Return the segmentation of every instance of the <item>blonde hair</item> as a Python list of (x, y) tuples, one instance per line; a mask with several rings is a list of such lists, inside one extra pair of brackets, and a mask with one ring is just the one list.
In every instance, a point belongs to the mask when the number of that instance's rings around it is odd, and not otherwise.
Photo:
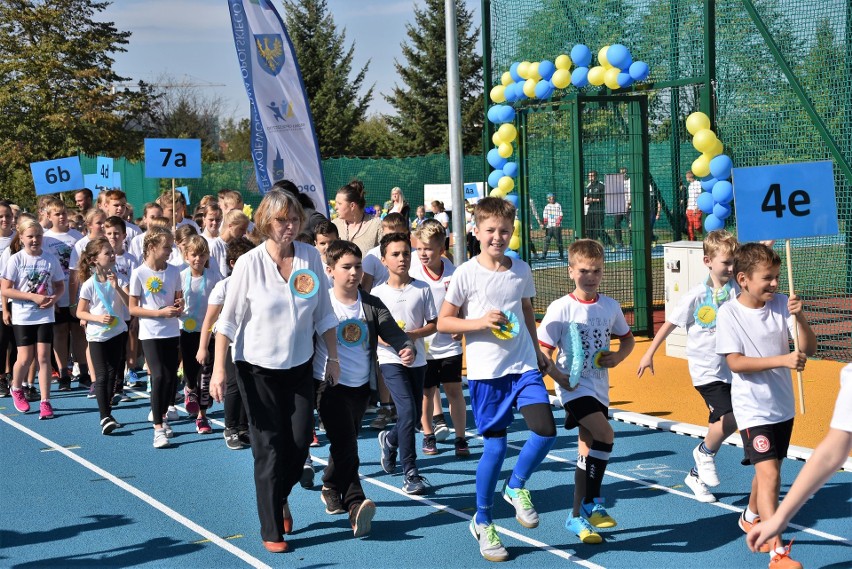
[(197, 231), (194, 226), (189, 224), (185, 224), (177, 228), (174, 235), (175, 242), (179, 244), (183, 245), (185, 241), (193, 235), (197, 235)]
[(703, 241), (703, 251), (704, 255), (711, 259), (720, 253), (725, 252), (732, 255), (736, 252), (738, 245), (736, 237), (726, 230), (722, 229), (708, 232)]
[(426, 220), (415, 231), (414, 235), (420, 242), (428, 242), (434, 240), (440, 240), (442, 246), (444, 246), (446, 238), (446, 231), (441, 223), (434, 220)]
[(197, 234), (193, 234), (188, 236), (182, 244), (185, 254), (190, 253), (197, 255), (205, 255), (210, 256), (210, 252), (208, 242), (203, 236)]
[(42, 235), (44, 230), (36, 218), (32, 216), (21, 214), (18, 221), (16, 228), (17, 234), (21, 235), (27, 230), (31, 228), (36, 227)]
[(161, 228), (168, 229), (171, 224), (170, 220), (166, 217), (162, 216), (158, 216), (149, 220), (147, 228), (149, 230), (153, 228)]
[(95, 208), (91, 208), (85, 213), (84, 221), (87, 227), (93, 222), (96, 217), (102, 217), (106, 220), (107, 217), (105, 212), (99, 209)]
[(147, 258), (150, 251), (153, 247), (161, 246), (166, 243), (175, 241), (171, 233), (168, 229), (159, 227), (153, 227), (148, 230), (143, 240), (143, 258)]
[(604, 251), (603, 247), (598, 241), (590, 239), (579, 239), (570, 244), (568, 248), (569, 267), (574, 262), (581, 258), (592, 262), (604, 259)]
[(67, 207), (64, 202), (57, 199), (53, 199), (46, 203), (44, 207), (45, 211), (48, 215), (56, 211), (67, 211)]
[(280, 214), (289, 215), (293, 213), (299, 217), (300, 225), (304, 224), (305, 218), (304, 211), (297, 198), (290, 193), (282, 190), (271, 190), (265, 194), (255, 213), (255, 228), (258, 233), (264, 237), (269, 238), (269, 229), (274, 218)]

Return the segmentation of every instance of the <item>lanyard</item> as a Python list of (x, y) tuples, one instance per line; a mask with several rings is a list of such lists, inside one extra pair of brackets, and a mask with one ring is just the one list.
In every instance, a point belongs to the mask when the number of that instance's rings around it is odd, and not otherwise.
[[(192, 273), (191, 269), (188, 269), (185, 281), (184, 290), (184, 298), (186, 303), (187, 315), (192, 318), (197, 319), (197, 310), (203, 303), (204, 296), (206, 289), (206, 271), (202, 273), (201, 280), (198, 291), (197, 298), (198, 296), (197, 302), (193, 303), (192, 299), (195, 295), (192, 294)], [(195, 310), (191, 305), (195, 304)]]

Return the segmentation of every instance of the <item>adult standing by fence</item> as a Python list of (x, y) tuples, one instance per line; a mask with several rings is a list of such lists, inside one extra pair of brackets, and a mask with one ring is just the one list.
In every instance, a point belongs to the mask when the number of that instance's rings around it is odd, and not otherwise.
[(240, 257), (233, 270), (228, 291), (217, 326), (216, 353), (210, 392), (217, 402), (224, 397), (226, 352), (232, 342), (238, 384), (248, 415), (253, 455), (257, 505), (263, 543), (269, 552), (284, 552), (289, 548), (282, 535), (292, 532), (293, 520), (288, 503), (289, 492), (299, 480), (308, 454), (312, 431), (314, 394), (312, 366), (314, 332), (322, 334), (328, 345), (326, 381), (335, 386), (340, 375), (336, 338), (337, 319), (330, 304), (322, 260), (314, 247), (295, 241), (304, 220), (303, 209), (293, 194), (280, 190), (271, 190), (265, 195), (255, 214), (256, 230), (267, 239), (262, 245)]
[(391, 206), (388, 210), (388, 213), (399, 213), (404, 217), (407, 222), (410, 221), (410, 207), (408, 203), (405, 199), (402, 190), (398, 186), (391, 189)]
[(561, 205), (556, 202), (554, 193), (547, 193), (548, 204), (544, 207), (543, 214), (543, 224), (546, 233), (544, 246), (541, 259), (545, 259), (548, 251), (550, 242), (555, 237), (557, 245), (560, 260), (565, 258), (564, 257), (561, 229), (561, 224), (563, 216)]
[(365, 213), (366, 199), (363, 183), (357, 179), (339, 188), (335, 200), (335, 207), (338, 217), (332, 221), (337, 226), (340, 238), (354, 243), (359, 246), (363, 254), (367, 252), (378, 245), (383, 234), (381, 224), (381, 219), (379, 215), (371, 216)]
[(588, 183), (585, 189), (584, 196), (585, 205), (589, 207), (586, 213), (586, 237), (597, 240), (604, 244), (605, 187), (603, 183), (599, 180), (597, 171), (592, 170), (588, 172)]

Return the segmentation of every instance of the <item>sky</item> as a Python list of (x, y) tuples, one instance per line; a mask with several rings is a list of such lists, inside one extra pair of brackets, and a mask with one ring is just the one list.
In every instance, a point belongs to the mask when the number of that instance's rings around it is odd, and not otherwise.
[[(140, 79), (153, 84), (166, 73), (177, 80), (202, 85), (200, 92), (211, 97), (218, 96), (225, 100), (224, 114), (243, 119), (249, 115), (249, 103), (239, 72), (226, 0), (115, 0), (98, 19), (114, 22), (119, 30), (132, 32), (126, 53), (115, 54), (114, 71), (136, 83)], [(353, 75), (370, 59), (365, 86), (375, 85), (374, 94), (368, 114), (392, 113), (393, 109), (380, 94), (389, 93), (398, 80), (393, 61), (405, 62), (401, 54), (401, 45), (407, 38), (405, 25), (414, 21), (414, 7), (423, 5), (423, 0), (327, 0), (327, 6), (339, 33), (345, 28), (347, 45), (355, 44)], [(478, 23), (480, 0), (465, 0), (468, 7), (474, 14), (474, 21)], [(275, 1), (275, 7), (282, 13), (281, 1)]]

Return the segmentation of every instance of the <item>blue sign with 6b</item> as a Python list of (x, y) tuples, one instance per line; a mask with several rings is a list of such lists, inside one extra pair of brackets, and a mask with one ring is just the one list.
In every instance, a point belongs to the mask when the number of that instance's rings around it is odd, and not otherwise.
[(742, 242), (834, 235), (838, 233), (837, 209), (834, 186), (833, 165), (831, 161), (801, 163), (733, 169), (734, 200), (736, 208), (738, 241)]
[(30, 165), (35, 187), (36, 195), (42, 195), (77, 190), (85, 187), (79, 156), (31, 163)]

